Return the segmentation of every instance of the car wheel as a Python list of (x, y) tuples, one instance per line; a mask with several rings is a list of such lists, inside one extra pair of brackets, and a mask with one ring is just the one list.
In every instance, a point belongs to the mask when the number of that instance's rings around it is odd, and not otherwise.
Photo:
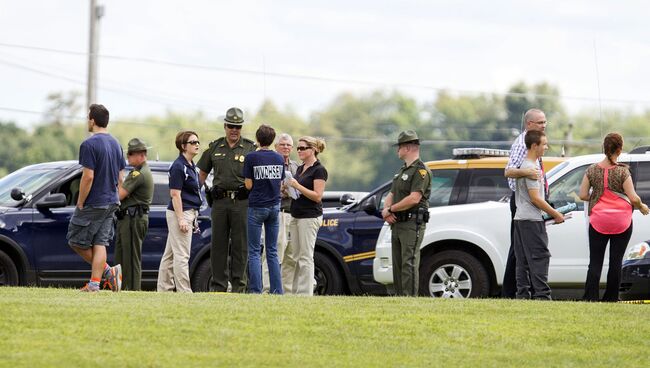
[(210, 259), (208, 258), (201, 262), (195, 270), (191, 282), (193, 292), (208, 292), (212, 276)]
[(437, 298), (454, 298), (485, 297), (489, 295), (489, 284), (488, 275), (480, 261), (470, 254), (462, 251), (450, 250), (432, 254), (425, 259), (420, 268), (420, 291), (421, 295)]
[(338, 268), (331, 259), (331, 258), (319, 252), (315, 252), (314, 257), (314, 270), (315, 280), (314, 295), (339, 295), (344, 294), (343, 285), (343, 281)]
[(11, 258), (7, 254), (0, 250), (0, 286), (15, 286), (19, 284), (19, 277), (17, 269)]

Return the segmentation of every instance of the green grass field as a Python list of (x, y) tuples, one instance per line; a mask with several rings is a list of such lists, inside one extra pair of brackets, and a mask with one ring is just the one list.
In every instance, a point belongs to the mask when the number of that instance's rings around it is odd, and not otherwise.
[(520, 367), (585, 366), (648, 366), (647, 350), (650, 333), (650, 305), (567, 302), (532, 302), (505, 300), (434, 300), (426, 298), (360, 297), (304, 297), (205, 293), (189, 295), (134, 292), (87, 294), (68, 289), (0, 288), (0, 366), (14, 367), (69, 366), (296, 366), (302, 367), (323, 366), (439, 366), (452, 367), (515, 366)]

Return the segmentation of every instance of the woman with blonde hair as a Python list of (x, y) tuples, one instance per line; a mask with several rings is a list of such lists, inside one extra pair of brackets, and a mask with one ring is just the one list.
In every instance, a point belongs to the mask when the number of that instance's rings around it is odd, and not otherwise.
[(648, 206), (643, 203), (635, 191), (628, 166), (617, 162), (623, 147), (623, 137), (617, 133), (610, 133), (604, 138), (603, 149), (606, 157), (598, 163), (592, 165), (587, 169), (581, 184), (579, 196), (582, 200), (589, 202), (588, 210), (589, 216), (589, 241), (590, 259), (585, 286), (585, 293), (583, 299), (587, 301), (599, 301), (599, 284), (607, 243), (610, 242), (609, 270), (607, 276), (607, 285), (602, 301), (614, 302), (618, 301), (621, 276), (622, 259), (632, 233), (632, 214), (634, 207), (638, 208), (644, 216), (649, 213)]
[(291, 287), (283, 292), (290, 294), (313, 295), (314, 271), (314, 253), (316, 236), (322, 221), (322, 198), (328, 176), (327, 170), (318, 159), (318, 154), (324, 151), (326, 143), (322, 139), (306, 136), (299, 138), (296, 149), (302, 164), (298, 168), (295, 176), (289, 184), (300, 192), (300, 196), (292, 202), (290, 211), (292, 218), (289, 230), (290, 240), (282, 264), (282, 278)]

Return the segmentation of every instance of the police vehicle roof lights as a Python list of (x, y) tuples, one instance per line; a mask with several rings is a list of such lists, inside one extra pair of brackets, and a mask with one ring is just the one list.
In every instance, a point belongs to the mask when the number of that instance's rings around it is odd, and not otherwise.
[(484, 148), (454, 148), (452, 152), (455, 159), (463, 158), (467, 159), (469, 158), (492, 157), (508, 157), (510, 152), (509, 150), (500, 149)]

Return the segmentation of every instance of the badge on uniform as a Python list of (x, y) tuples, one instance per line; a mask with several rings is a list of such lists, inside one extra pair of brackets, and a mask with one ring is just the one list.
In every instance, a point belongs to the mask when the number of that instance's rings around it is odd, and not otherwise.
[(423, 179), (424, 178), (425, 178), (427, 174), (427, 171), (424, 169), (420, 169), (419, 172)]
[(239, 157), (239, 161), (243, 163), (244, 161), (244, 157), (245, 159), (244, 155), (240, 155)]
[(132, 176), (134, 177), (136, 177), (141, 174), (140, 173), (139, 171), (134, 171), (136, 170), (132, 171)]
[(235, 155), (234, 160), (237, 161), (238, 161), (240, 156), (239, 155)]
[(408, 175), (407, 174), (403, 174), (401, 178), (402, 178), (402, 180), (406, 181), (408, 179)]

